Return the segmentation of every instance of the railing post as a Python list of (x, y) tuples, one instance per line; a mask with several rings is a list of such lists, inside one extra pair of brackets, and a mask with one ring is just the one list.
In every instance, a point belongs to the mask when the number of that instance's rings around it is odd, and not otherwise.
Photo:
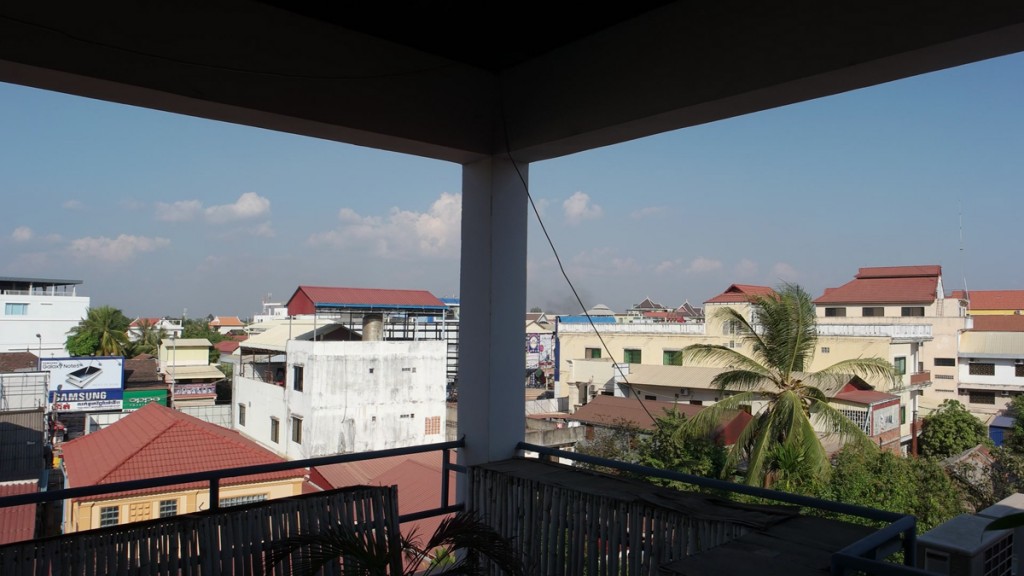
[(219, 508), (219, 479), (213, 477), (210, 481), (210, 509), (215, 510)]
[(442, 460), (441, 495), (441, 502), (440, 506), (443, 508), (449, 505), (448, 495), (449, 493), (449, 482), (450, 460), (450, 450), (444, 449), (442, 452)]
[(903, 540), (904, 558), (904, 565), (913, 567), (916, 566), (916, 521), (905, 531)]

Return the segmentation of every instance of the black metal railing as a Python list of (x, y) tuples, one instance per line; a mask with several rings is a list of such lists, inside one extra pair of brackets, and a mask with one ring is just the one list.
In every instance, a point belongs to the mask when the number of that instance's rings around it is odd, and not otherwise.
[(0, 498), (0, 508), (29, 504), (34, 504), (101, 495), (172, 486), (197, 482), (208, 482), (210, 494), (210, 509), (217, 509), (219, 505), (219, 488), (221, 479), (336, 464), (438, 451), (442, 451), (442, 483), (439, 507), (400, 516), (399, 521), (405, 522), (461, 511), (465, 506), (449, 503), (449, 472), (465, 473), (465, 467), (451, 462), (451, 451), (465, 446), (464, 439), (453, 441), (367, 452), (336, 455), (274, 463), (174, 475), (138, 480), (17, 495)]
[[(831, 570), (833, 575), (841, 575), (856, 570), (870, 574), (889, 575), (925, 575), (930, 573), (916, 568), (916, 520), (914, 516), (885, 511), (862, 506), (832, 501), (672, 471), (665, 470), (520, 442), (516, 448), (521, 451), (531, 451), (543, 456), (556, 457), (620, 470), (644, 476), (677, 481), (705, 488), (743, 494), (755, 497), (887, 523), (884, 527), (833, 554)], [(900, 544), (903, 550), (903, 565), (876, 559), (881, 551), (895, 550)]]

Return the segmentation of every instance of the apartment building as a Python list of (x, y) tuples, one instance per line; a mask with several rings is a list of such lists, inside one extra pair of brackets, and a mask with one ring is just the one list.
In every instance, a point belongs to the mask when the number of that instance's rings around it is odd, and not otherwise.
[(42, 358), (67, 356), (65, 345), (67, 333), (86, 316), (90, 303), (89, 296), (78, 296), (77, 289), (82, 280), (70, 280), (16, 277), (0, 277), (0, 352), (29, 351)]

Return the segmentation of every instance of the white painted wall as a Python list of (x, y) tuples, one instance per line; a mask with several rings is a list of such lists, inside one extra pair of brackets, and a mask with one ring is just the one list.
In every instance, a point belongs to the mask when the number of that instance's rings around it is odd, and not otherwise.
[[(90, 298), (86, 296), (43, 295), (34, 293), (30, 295), (5, 292), (0, 294), (0, 352), (17, 351), (28, 351), (39, 355), (40, 339), (36, 338), (36, 333), (41, 335), (41, 354), (43, 358), (68, 356), (65, 346), (68, 331), (75, 327), (86, 316), (90, 303)], [(19, 304), (27, 304), (27, 315), (9, 315), (5, 313), (8, 303)]]
[[(341, 453), (360, 452), (444, 441), (446, 426), (446, 344), (442, 341), (316, 342), (292, 340), (287, 344), (288, 365), (284, 387), (236, 376), (232, 417), (235, 427), (269, 449), (291, 459), (307, 458)], [(302, 418), (302, 444), (292, 441), (293, 418)], [(270, 439), (272, 416), (281, 422), (279, 442), (275, 444)], [(294, 390), (296, 366), (303, 367), (303, 391)], [(238, 425), (239, 403), (246, 406), (246, 426)], [(437, 418), (436, 433), (426, 434), (427, 418)]]

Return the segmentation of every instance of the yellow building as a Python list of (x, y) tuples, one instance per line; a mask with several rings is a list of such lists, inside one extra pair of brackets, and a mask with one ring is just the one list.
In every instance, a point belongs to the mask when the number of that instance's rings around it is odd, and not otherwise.
[[(99, 431), (63, 444), (65, 488), (74, 488), (196, 472), (282, 462), (280, 458), (239, 434), (155, 403), (149, 403), (117, 422)], [(195, 512), (211, 508), (207, 482), (187, 484), (72, 499), (64, 503), (64, 533)], [(305, 469), (278, 472), (223, 479), (220, 484), (219, 506), (224, 507), (302, 494)]]

